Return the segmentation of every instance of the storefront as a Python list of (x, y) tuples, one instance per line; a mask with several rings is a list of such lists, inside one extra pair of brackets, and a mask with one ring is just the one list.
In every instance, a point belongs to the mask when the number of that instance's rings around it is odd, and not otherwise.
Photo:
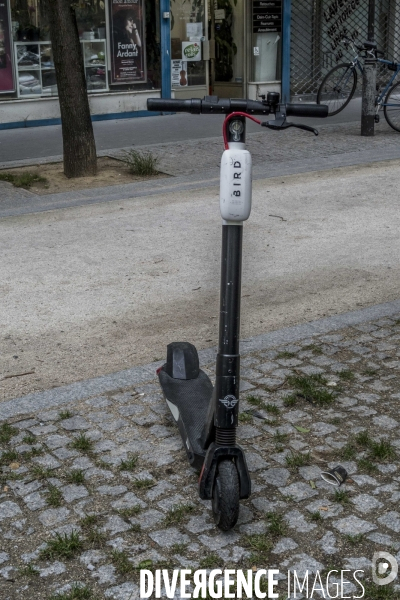
[[(254, 98), (270, 90), (280, 91), (283, 40), (285, 24), (281, 0), (204, 0), (78, 0), (77, 15), (90, 106), (93, 119), (122, 118), (147, 115), (146, 98), (157, 96), (182, 98), (203, 96), (212, 93), (220, 96)], [(59, 122), (57, 87), (48, 25), (43, 0), (0, 0), (0, 128), (42, 125)]]

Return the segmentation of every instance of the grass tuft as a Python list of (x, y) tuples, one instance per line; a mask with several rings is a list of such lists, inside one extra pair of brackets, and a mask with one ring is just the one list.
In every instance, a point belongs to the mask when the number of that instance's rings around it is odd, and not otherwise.
[(370, 456), (375, 459), (386, 460), (395, 459), (397, 456), (396, 452), (389, 440), (382, 439), (379, 442), (371, 441), (369, 448)]
[(217, 554), (213, 553), (210, 553), (202, 559), (201, 559), (199, 564), (200, 568), (205, 569), (212, 569), (215, 567), (221, 566), (221, 562), (222, 562), (220, 558)]
[(56, 536), (47, 543), (47, 547), (40, 552), (40, 558), (51, 560), (55, 558), (61, 558), (68, 559), (73, 557), (83, 549), (83, 543), (77, 532), (73, 531), (70, 535), (66, 534), (62, 535), (57, 532)]
[(373, 473), (377, 471), (377, 466), (373, 463), (367, 458), (362, 458), (357, 461), (357, 465), (358, 467), (361, 471), (365, 471), (368, 473)]
[(246, 398), (247, 401), (250, 405), (259, 407), (263, 406), (263, 401), (260, 397), (252, 395), (248, 395)]
[(123, 160), (127, 165), (130, 173), (141, 176), (146, 176), (157, 175), (158, 171), (156, 167), (159, 159), (152, 153), (148, 151), (139, 151), (133, 149), (124, 152)]
[(326, 388), (327, 379), (320, 374), (315, 374), (311, 375), (291, 375), (287, 377), (287, 383), (296, 390), (297, 396), (304, 398), (306, 400), (318, 405), (323, 406), (330, 405), (335, 400), (337, 393)]
[(253, 421), (253, 416), (250, 414), (246, 412), (243, 412), (239, 414), (239, 422), (242, 423), (249, 423)]
[(272, 542), (267, 538), (266, 534), (252, 534), (246, 536), (244, 540), (245, 546), (249, 548), (252, 552), (250, 557), (250, 561), (254, 564), (258, 564), (265, 563), (266, 558), (268, 554), (272, 547)]
[(191, 513), (194, 509), (193, 505), (189, 504), (178, 504), (170, 509), (167, 513), (165, 520), (165, 525), (169, 525), (177, 523), (181, 523), (187, 515)]
[(273, 415), (277, 415), (276, 416), (280, 414), (280, 411), (278, 407), (272, 404), (268, 403), (263, 406), (263, 407), (266, 412)]
[(34, 183), (38, 183), (39, 182), (44, 183), (48, 183), (48, 180), (36, 173), (27, 172), (19, 174), (14, 174), (7, 172), (0, 172), (0, 180), (12, 183), (14, 187), (20, 187), (26, 189), (30, 189)]
[(73, 449), (88, 453), (93, 449), (93, 442), (90, 438), (89, 439), (85, 433), (80, 433), (79, 435), (74, 438), (70, 445)]
[(355, 374), (350, 370), (343, 370), (338, 373), (339, 378), (343, 381), (353, 381), (355, 378)]
[(84, 472), (81, 470), (73, 470), (71, 471), (66, 473), (65, 477), (67, 482), (79, 485), (79, 484), (83, 484), (85, 480)]
[(345, 504), (349, 503), (349, 492), (344, 490), (336, 489), (335, 492), (334, 496), (333, 501), (338, 503)]
[(64, 420), (73, 417), (73, 413), (72, 412), (68, 410), (63, 410), (65, 411), (60, 411), (59, 416), (59, 420)]
[(310, 351), (315, 355), (320, 355), (323, 353), (322, 349), (318, 346), (314, 344), (310, 344), (303, 347), (302, 346), (302, 351)]
[(125, 518), (129, 518), (136, 515), (140, 513), (142, 509), (139, 505), (135, 505), (135, 506), (128, 508), (118, 510), (118, 514), (122, 517)]
[(48, 469), (40, 465), (37, 464), (30, 466), (30, 470), (34, 477), (41, 480), (46, 478), (51, 477), (52, 473), (51, 469)]
[(27, 577), (38, 576), (41, 572), (30, 563), (29, 564), (25, 566), (18, 569), (20, 575), (24, 577)]
[(282, 351), (277, 354), (276, 359), (288, 359), (293, 358), (297, 355), (295, 353), (287, 351)]
[(291, 449), (290, 454), (286, 454), (285, 460), (288, 467), (300, 467), (305, 466), (310, 464), (311, 459), (310, 452), (305, 453), (297, 452), (293, 452)]
[(364, 535), (360, 533), (360, 534), (353, 535), (349, 534), (346, 534), (345, 537), (348, 542), (353, 545), (356, 545), (364, 541)]
[(35, 436), (31, 434), (26, 434), (28, 435), (25, 435), (22, 441), (26, 444), (32, 445), (33, 444), (36, 442), (36, 438)]
[(136, 467), (139, 459), (138, 455), (132, 455), (131, 457), (126, 460), (121, 461), (119, 465), (119, 469), (122, 471), (133, 471)]
[(19, 459), (19, 455), (17, 451), (13, 450), (4, 451), (0, 458), (0, 465), (7, 465), (18, 460)]
[(122, 575), (126, 575), (134, 570), (133, 564), (129, 560), (128, 554), (124, 551), (120, 551), (115, 548), (111, 553), (111, 558), (114, 565), (118, 573)]
[(287, 528), (282, 515), (269, 512), (266, 516), (269, 526), (269, 532), (272, 536), (277, 537), (284, 535), (286, 532)]
[(133, 484), (135, 488), (140, 489), (147, 489), (155, 486), (157, 482), (153, 479), (148, 478), (146, 479), (138, 479), (134, 480)]
[(49, 600), (91, 600), (93, 596), (91, 590), (86, 586), (82, 586), (75, 584), (72, 586), (70, 591), (63, 593), (58, 593), (50, 597)]
[(0, 443), (5, 444), (9, 442), (12, 437), (18, 434), (18, 430), (7, 423), (6, 422), (0, 425)]
[(61, 506), (63, 497), (61, 491), (55, 486), (50, 484), (48, 487), (48, 492), (47, 501), (48, 505), (49, 505), (56, 508)]
[(315, 522), (321, 521), (322, 519), (321, 513), (317, 510), (317, 511), (312, 512), (310, 516), (311, 520)]

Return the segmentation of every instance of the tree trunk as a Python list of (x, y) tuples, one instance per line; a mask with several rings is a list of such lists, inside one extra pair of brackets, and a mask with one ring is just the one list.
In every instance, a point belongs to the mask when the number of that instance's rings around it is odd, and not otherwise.
[(62, 126), (64, 161), (64, 173), (69, 178), (79, 177), (89, 175), (95, 175), (97, 171), (97, 160), (95, 143), (88, 99), (83, 58), (76, 19), (75, 10), (71, 0), (44, 0), (49, 20), (49, 25), (59, 98)]

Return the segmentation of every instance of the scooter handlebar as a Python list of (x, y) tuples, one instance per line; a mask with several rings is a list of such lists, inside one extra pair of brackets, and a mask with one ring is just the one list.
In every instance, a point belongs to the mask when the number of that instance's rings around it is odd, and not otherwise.
[[(183, 100), (179, 99), (173, 99), (151, 98), (147, 100), (147, 107), (149, 111), (172, 112), (185, 112), (193, 114), (229, 114), (236, 111), (256, 115), (268, 115), (276, 110), (279, 105), (270, 106), (269, 104), (258, 101), (243, 99), (231, 99), (212, 97), (207, 97), (203, 99), (196, 98)], [(311, 117), (323, 118), (328, 116), (328, 107), (323, 105), (309, 104), (286, 104), (286, 112), (287, 116)]]

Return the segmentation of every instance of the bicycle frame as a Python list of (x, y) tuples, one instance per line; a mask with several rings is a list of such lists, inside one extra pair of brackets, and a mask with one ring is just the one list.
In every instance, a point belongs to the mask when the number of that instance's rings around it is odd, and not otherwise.
[[(376, 114), (384, 106), (396, 106), (394, 105), (385, 104), (383, 101), (387, 93), (400, 71), (400, 63), (397, 63), (397, 70), (393, 74), (388, 82), (385, 86), (379, 93), (376, 97), (375, 102), (376, 110)], [(352, 46), (355, 56), (351, 62), (351, 68), (347, 77), (345, 73), (343, 80), (338, 83), (344, 82), (346, 84), (350, 76), (351, 69), (358, 69), (361, 75), (363, 75), (363, 66), (359, 58), (359, 55), (356, 48), (353, 43), (349, 41), (347, 44)], [(375, 54), (373, 50), (366, 50), (367, 55), (368, 54), (378, 62), (382, 64), (391, 65), (393, 64), (393, 62), (382, 58), (378, 58)]]

